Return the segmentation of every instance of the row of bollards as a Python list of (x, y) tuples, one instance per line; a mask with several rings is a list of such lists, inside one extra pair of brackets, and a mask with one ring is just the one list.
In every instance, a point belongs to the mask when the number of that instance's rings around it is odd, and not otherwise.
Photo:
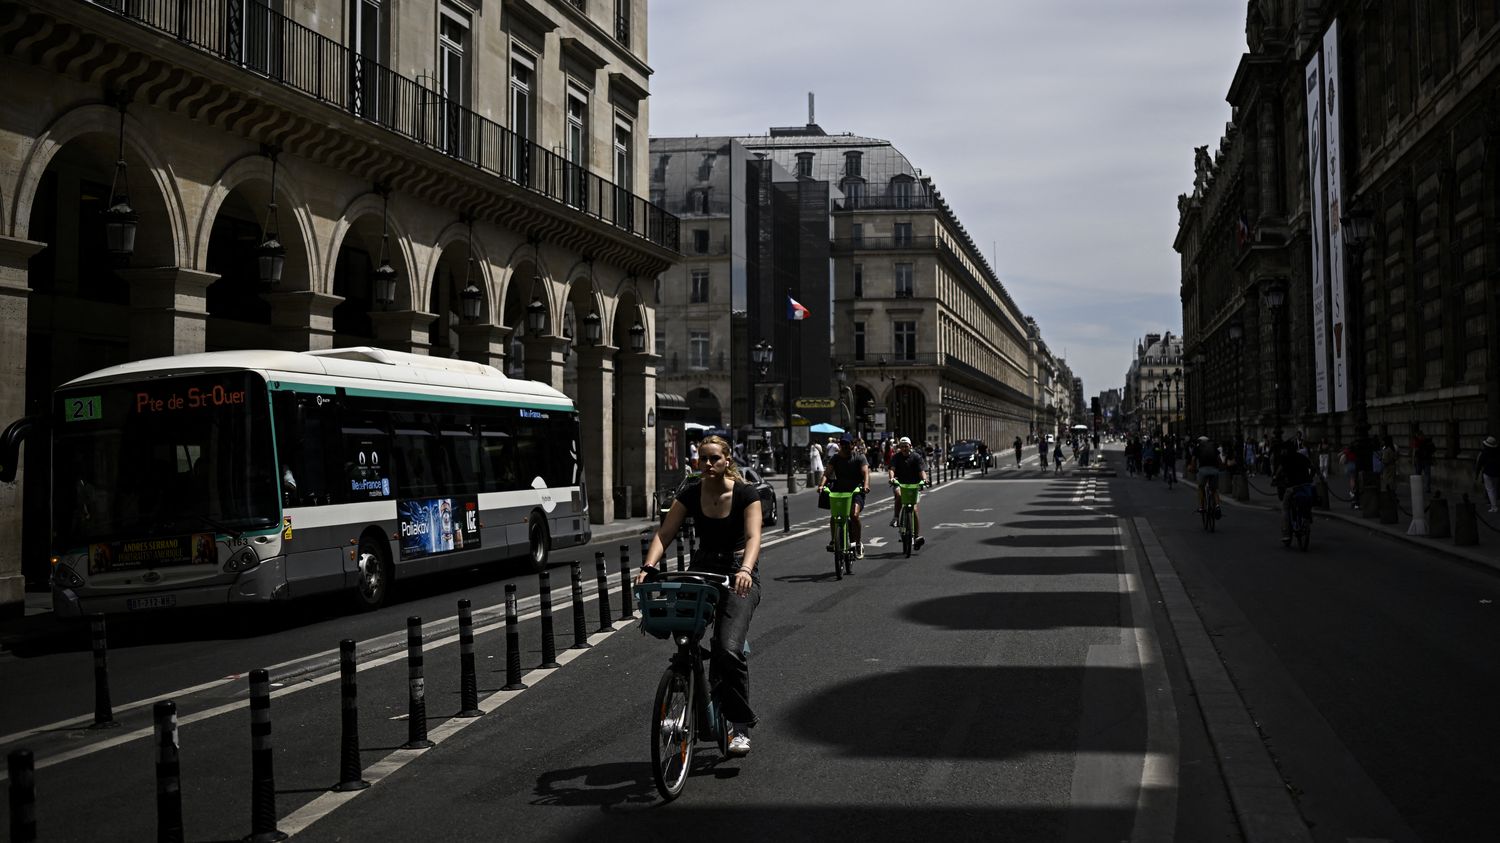
[[(276, 794), (273, 765), (270, 675), (264, 668), (249, 673), (252, 767), (251, 833), (244, 839), (257, 843), (287, 839), (277, 827)], [(169, 699), (153, 705), (158, 832), (158, 840), (179, 843), (184, 839), (177, 704)], [(342, 793), (371, 786), (362, 776), (359, 731), (356, 642), (346, 638), (339, 643), (341, 726), (338, 781), (329, 789)], [(8, 754), (9, 838), (13, 843), (30, 843), (37, 839), (34, 756), (23, 747)], [(434, 746), (427, 733), (422, 618), (414, 616), (407, 618), (408, 706), (408, 739), (402, 749), (419, 750)], [(461, 679), (459, 717), (478, 717), (484, 713), (479, 704), (472, 607), (468, 598), (458, 602)], [(119, 726), (113, 716), (108, 682), (106, 621), (102, 614), (90, 618), (95, 682), (95, 729)], [(501, 690), (514, 691), (526, 688), (521, 663), (516, 585), (505, 585), (506, 684)], [(558, 668), (549, 570), (538, 573), (542, 638), (540, 670)], [(575, 650), (589, 647), (580, 562), (571, 565)], [(595, 553), (599, 592), (599, 632), (613, 631), (607, 571), (603, 552)], [(620, 545), (621, 622), (633, 618), (629, 545)], [(679, 570), (683, 564), (679, 548)]]

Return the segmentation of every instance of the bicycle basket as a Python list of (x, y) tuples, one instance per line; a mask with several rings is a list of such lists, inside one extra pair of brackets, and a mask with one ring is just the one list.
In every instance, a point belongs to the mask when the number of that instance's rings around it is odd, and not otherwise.
[(914, 505), (918, 503), (919, 494), (922, 487), (921, 484), (899, 484), (901, 503), (903, 505)]
[(853, 492), (828, 492), (830, 516), (847, 518), (851, 515)]
[(713, 618), (720, 593), (715, 586), (689, 582), (646, 582), (633, 588), (642, 617), (641, 628), (647, 633), (662, 640), (679, 633), (693, 635), (701, 634)]

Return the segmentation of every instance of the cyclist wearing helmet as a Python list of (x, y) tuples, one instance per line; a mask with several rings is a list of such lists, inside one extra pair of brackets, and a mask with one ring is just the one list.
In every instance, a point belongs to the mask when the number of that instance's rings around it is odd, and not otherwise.
[[(888, 479), (892, 489), (896, 496), (896, 514), (900, 512), (900, 497), (898, 484), (914, 484), (927, 482), (926, 466), (922, 456), (913, 450), (910, 438), (902, 436), (899, 441), (897, 453), (893, 456), (889, 465)], [(920, 532), (919, 504), (914, 504), (912, 532), (914, 536), (912, 549), (919, 549), (925, 541)], [(898, 527), (898, 521), (893, 517), (891, 527)]]
[[(820, 493), (826, 486), (830, 491), (842, 493), (854, 492), (849, 521), (849, 537), (856, 559), (863, 559), (861, 512), (865, 503), (865, 494), (869, 486), (869, 467), (865, 457), (854, 449), (852, 436), (846, 434), (841, 437), (838, 453), (831, 458), (825, 472), (824, 485), (819, 487)], [(834, 551), (834, 541), (831, 540), (828, 547), (829, 553)]]
[(1208, 435), (1199, 436), (1195, 448), (1194, 458), (1197, 469), (1198, 483), (1198, 512), (1202, 512), (1206, 504), (1204, 493), (1211, 477), (1214, 485), (1214, 497), (1212, 504), (1216, 512), (1220, 509), (1220, 496), (1218, 484), (1222, 462), (1216, 445), (1210, 441)]

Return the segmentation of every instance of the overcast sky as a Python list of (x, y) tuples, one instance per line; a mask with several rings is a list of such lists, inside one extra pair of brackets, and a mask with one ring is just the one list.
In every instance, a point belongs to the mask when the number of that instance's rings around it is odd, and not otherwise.
[(652, 136), (764, 134), (770, 126), (801, 125), (807, 118), (807, 91), (816, 92), (816, 121), (829, 133), (850, 132), (889, 140), (936, 184), (1023, 311), (1038, 320), (1047, 343), (1083, 378), (1086, 396), (1123, 384), (1136, 339), (1148, 332), (1180, 331), (1179, 261), (1172, 247), (1177, 225), (1176, 196), (1192, 189), (1194, 145), (1217, 146), (1230, 112), (1224, 97), (1244, 46), (1245, 1), (1239, 0), (649, 0), (650, 128)]

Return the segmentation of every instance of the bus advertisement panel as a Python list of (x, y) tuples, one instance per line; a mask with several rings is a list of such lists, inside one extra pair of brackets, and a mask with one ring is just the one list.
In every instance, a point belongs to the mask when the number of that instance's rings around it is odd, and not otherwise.
[(401, 500), (398, 504), (399, 531), (401, 536), (400, 552), (403, 559), (419, 557), (479, 547), (478, 502), (475, 496)]

